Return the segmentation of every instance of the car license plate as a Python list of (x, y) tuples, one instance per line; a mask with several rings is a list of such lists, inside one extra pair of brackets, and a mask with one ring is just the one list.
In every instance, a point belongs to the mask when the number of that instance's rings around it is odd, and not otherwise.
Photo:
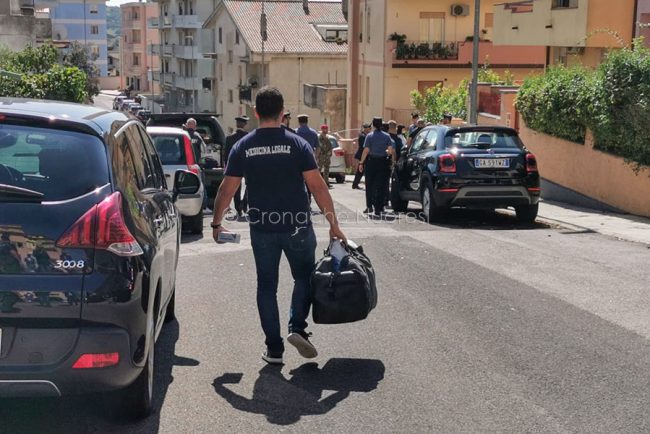
[(475, 168), (509, 168), (509, 159), (475, 159)]

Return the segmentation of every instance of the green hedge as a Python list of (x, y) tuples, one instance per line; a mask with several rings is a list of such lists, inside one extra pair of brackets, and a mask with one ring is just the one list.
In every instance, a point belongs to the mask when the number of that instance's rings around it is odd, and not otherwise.
[(650, 165), (650, 73), (650, 51), (637, 39), (633, 47), (612, 51), (597, 70), (557, 67), (551, 68), (543, 75), (528, 78), (521, 87), (515, 105), (528, 126), (534, 130), (583, 144), (586, 128), (594, 132), (595, 148), (623, 157), (638, 169), (640, 165)]

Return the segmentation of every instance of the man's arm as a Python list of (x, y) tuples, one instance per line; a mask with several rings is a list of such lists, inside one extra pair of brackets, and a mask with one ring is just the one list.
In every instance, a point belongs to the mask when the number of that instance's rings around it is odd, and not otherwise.
[(364, 147), (360, 161), (359, 168), (360, 171), (363, 171), (363, 167), (367, 158), (368, 158), (369, 152), (369, 148), (365, 147)]
[(219, 232), (228, 232), (221, 224), (226, 210), (230, 204), (234, 195), (241, 183), (241, 177), (225, 176), (219, 188), (214, 204), (214, 210), (212, 223), (214, 226), (219, 225), (219, 226), (213, 229), (213, 239), (219, 243), (217, 240)]
[(303, 177), (308, 188), (312, 194), (317, 204), (330, 225), (330, 238), (335, 240), (335, 238), (347, 243), (347, 239), (345, 235), (341, 230), (336, 215), (333, 202), (329, 190), (318, 169), (315, 169), (303, 172)]

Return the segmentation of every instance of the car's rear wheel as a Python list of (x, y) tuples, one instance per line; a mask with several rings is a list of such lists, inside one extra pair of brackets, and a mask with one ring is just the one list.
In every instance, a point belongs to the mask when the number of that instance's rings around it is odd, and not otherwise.
[(398, 182), (393, 181), (391, 187), (391, 195), (390, 199), (393, 211), (398, 212), (405, 212), (408, 207), (408, 201), (404, 200), (400, 197), (399, 186)]
[(429, 223), (433, 222), (437, 222), (443, 220), (446, 215), (448, 210), (444, 207), (436, 206), (435, 201), (433, 196), (433, 192), (432, 188), (427, 184), (422, 191), (422, 203), (424, 218)]
[(336, 174), (335, 177), (336, 182), (339, 184), (344, 184), (345, 182), (345, 175), (343, 174)]
[(528, 205), (516, 206), (515, 208), (517, 220), (522, 223), (534, 223), (537, 217), (539, 205), (535, 204), (533, 205)]
[(153, 409), (154, 356), (155, 352), (155, 322), (152, 318), (148, 320), (150, 329), (148, 338), (150, 343), (146, 361), (143, 369), (140, 374), (133, 383), (113, 396), (114, 401), (113, 405), (117, 410), (118, 419), (137, 420), (145, 418), (150, 415)]
[(203, 210), (201, 210), (198, 214), (189, 218), (189, 228), (191, 233), (199, 235), (203, 233)]
[(175, 287), (172, 292), (172, 295), (170, 300), (167, 306), (165, 316), (165, 320), (164, 318), (165, 323), (169, 323), (175, 319)]

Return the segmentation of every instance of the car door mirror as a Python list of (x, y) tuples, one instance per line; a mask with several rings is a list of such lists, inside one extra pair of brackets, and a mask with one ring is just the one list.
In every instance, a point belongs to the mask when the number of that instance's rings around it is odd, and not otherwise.
[(195, 174), (189, 171), (185, 170), (176, 170), (174, 177), (174, 182), (173, 197), (175, 201), (179, 194), (188, 195), (195, 194), (199, 191), (200, 185), (200, 178)]

